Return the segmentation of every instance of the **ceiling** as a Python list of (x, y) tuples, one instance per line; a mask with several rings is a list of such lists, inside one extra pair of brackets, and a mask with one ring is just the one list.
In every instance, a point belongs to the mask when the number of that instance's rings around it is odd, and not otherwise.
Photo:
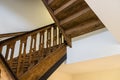
[(54, 23), (54, 22), (51, 17), (47, 10), (42, 2), (42, 0), (0, 0), (0, 34), (11, 33), (25, 31), (29, 31), (35, 29), (37, 29), (41, 27), (49, 24)]
[(103, 23), (106, 27), (114, 36), (119, 43), (120, 41), (120, 34), (119, 36), (120, 32), (120, 0), (85, 0), (91, 8)]

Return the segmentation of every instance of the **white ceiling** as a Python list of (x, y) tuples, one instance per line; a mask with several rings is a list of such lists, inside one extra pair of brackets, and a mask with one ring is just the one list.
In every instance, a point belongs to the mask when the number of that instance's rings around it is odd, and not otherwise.
[(39, 28), (39, 27), (53, 23), (53, 21), (50, 15), (42, 2), (42, 0), (0, 0), (0, 34), (7, 33), (16, 32), (27, 31)]
[(120, 34), (119, 36), (120, 32), (120, 0), (85, 0), (92, 9), (96, 14), (99, 18), (104, 24), (109, 31), (114, 35), (118, 42), (120, 42)]

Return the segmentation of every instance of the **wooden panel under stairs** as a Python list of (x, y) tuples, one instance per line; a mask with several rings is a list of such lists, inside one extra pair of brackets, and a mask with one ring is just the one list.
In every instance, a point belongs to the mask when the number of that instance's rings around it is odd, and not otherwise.
[[(63, 33), (64, 32), (66, 36), (68, 36), (72, 38), (83, 34), (80, 34), (84, 32), (84, 34), (93, 31), (103, 28), (104, 28), (104, 25), (103, 24), (98, 18), (95, 14), (90, 8), (84, 0), (43, 0), (44, 3), (51, 15), (59, 27), (63, 29)], [(89, 20), (90, 22), (90, 19), (92, 23), (93, 20), (93, 18), (95, 22), (99, 20), (100, 23), (96, 24), (97, 25), (101, 25), (103, 26), (98, 26), (92, 25), (94, 26), (89, 25), (90, 24), (85, 21)], [(85, 27), (83, 31), (82, 29), (77, 29), (83, 27), (82, 24), (88, 25), (88, 27), (90, 28), (85, 29)], [(73, 29), (74, 27), (74, 32), (78, 32), (74, 34), (72, 30), (70, 29)], [(89, 29), (91, 30), (88, 30)], [(70, 33), (67, 33), (68, 32)]]

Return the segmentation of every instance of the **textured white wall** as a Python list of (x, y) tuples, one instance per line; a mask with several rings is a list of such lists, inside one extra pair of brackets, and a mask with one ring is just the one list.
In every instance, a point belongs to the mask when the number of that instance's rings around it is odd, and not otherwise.
[(120, 42), (120, 34), (119, 36), (120, 32), (120, 0), (85, 0), (92, 9), (100, 19), (105, 25), (108, 30), (114, 35), (116, 39)]
[(45, 25), (53, 23), (53, 21), (47, 10), (42, 2), (42, 0), (0, 0), (0, 34), (5, 33), (18, 32), (23, 31), (27, 31), (35, 29)]
[[(98, 31), (94, 32), (93, 33), (93, 34), (83, 38), (82, 36), (82, 38), (78, 37), (74, 38), (72, 45), (72, 48), (68, 48), (67, 55), (68, 56), (67, 59), (67, 63), (81, 62), (82, 61), (89, 60), (93, 59), (100, 58), (108, 56), (117, 55), (115, 54), (120, 54), (120, 46), (114, 38), (107, 30), (103, 30), (102, 32), (96, 33)], [(74, 41), (75, 39), (79, 39), (78, 40)], [(91, 34), (90, 32), (89, 34)], [(85, 34), (84, 36), (86, 36)]]

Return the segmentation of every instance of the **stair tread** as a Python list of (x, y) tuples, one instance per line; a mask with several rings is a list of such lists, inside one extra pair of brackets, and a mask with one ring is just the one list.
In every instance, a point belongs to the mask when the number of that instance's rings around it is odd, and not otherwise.
[(55, 10), (60, 7), (64, 4), (68, 2), (70, 0), (48, 0), (48, 5), (53, 9), (51, 10)]
[(69, 1), (70, 3), (69, 4), (65, 4), (65, 6), (63, 6), (60, 8), (54, 11), (54, 14), (59, 21), (60, 21), (78, 12), (83, 10), (84, 9), (88, 7), (88, 6), (85, 2), (80, 0), (76, 0), (76, 1), (71, 0)]

